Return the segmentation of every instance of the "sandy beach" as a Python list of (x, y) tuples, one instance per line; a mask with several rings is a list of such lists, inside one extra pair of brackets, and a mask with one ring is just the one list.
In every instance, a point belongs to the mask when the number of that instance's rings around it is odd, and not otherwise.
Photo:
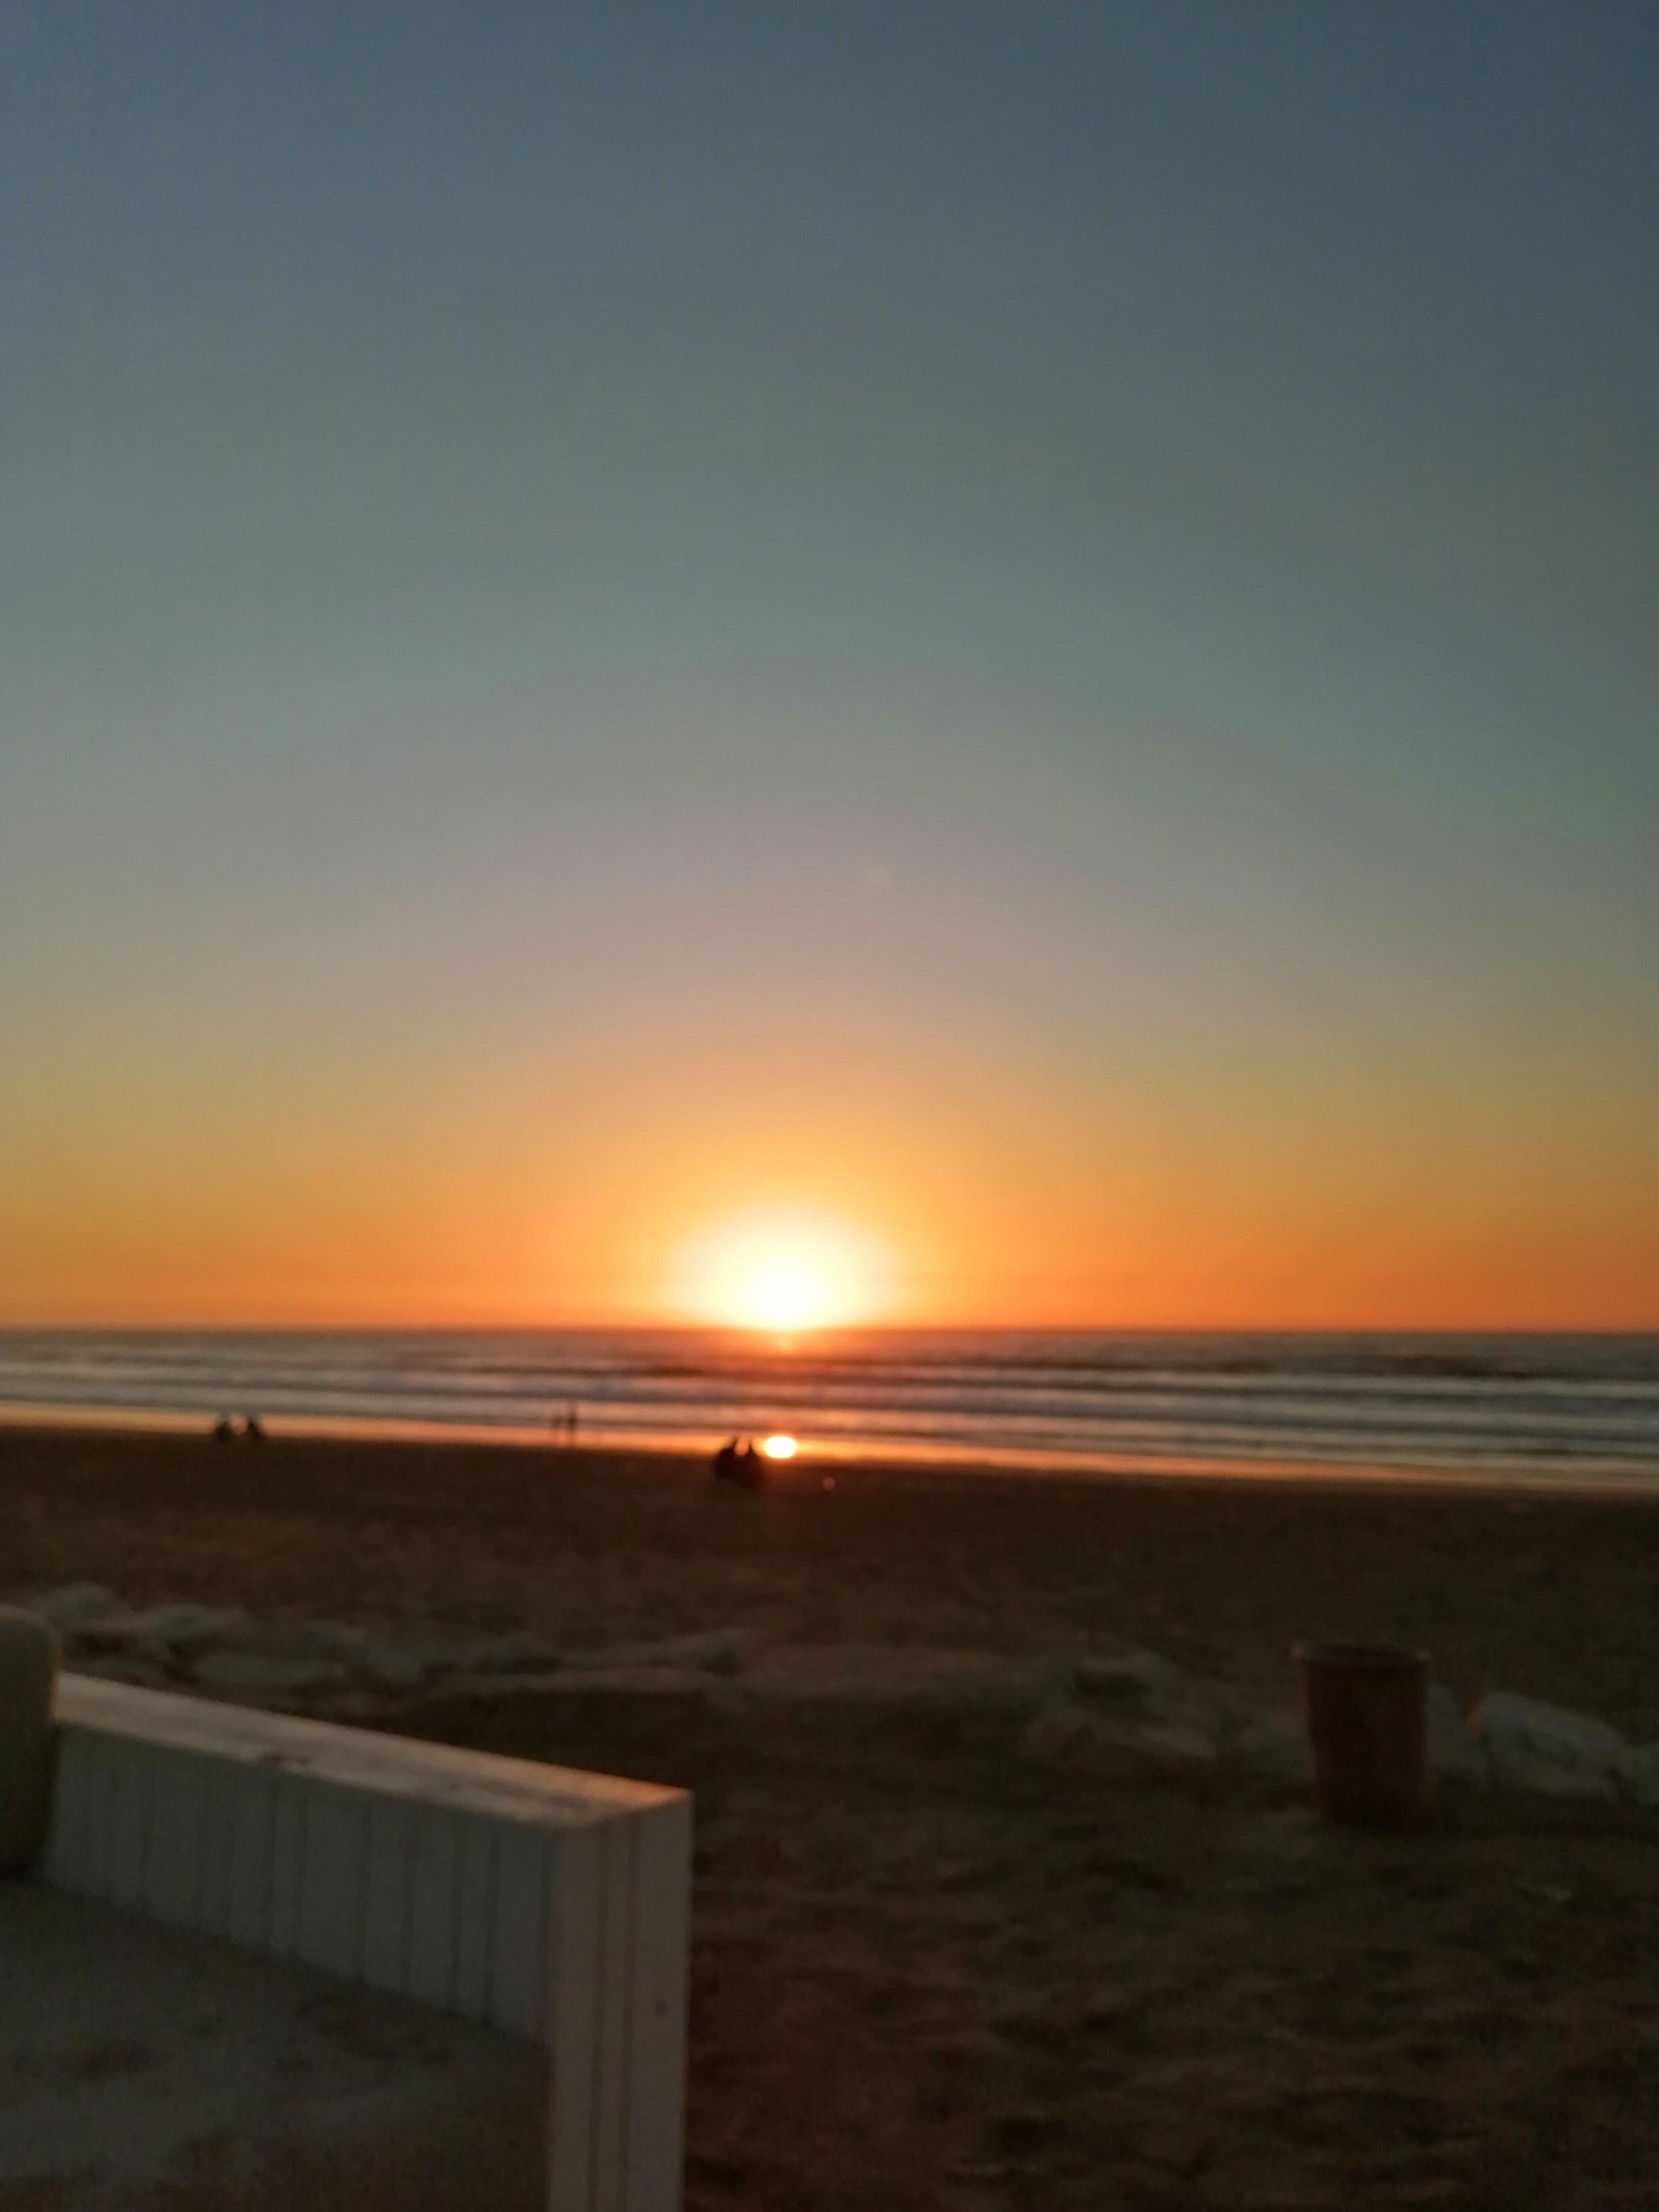
[[(698, 1802), (687, 2203), (693, 2208), (938, 2208), (1645, 2205), (1659, 2185), (1659, 2110), (1647, 2091), (1659, 2040), (1659, 1963), (1650, 1918), (1656, 1839), (1637, 1817), (1442, 1794), (1423, 1832), (1389, 1840), (1325, 1831), (1294, 1784), (1151, 1763), (1080, 1771), (1020, 1755), (1021, 1721), (994, 1708), (786, 1706), (742, 1714), (684, 1688), (661, 1696), (425, 1698), (397, 1724), (489, 1747), (691, 1786)], [(664, 1456), (281, 1439), (221, 1449), (198, 1437), (20, 1429), (0, 1431), (0, 1597), (95, 1580), (137, 1606), (176, 1598), (404, 1632), (529, 1631), (576, 1648), (730, 1627), (769, 1644), (1029, 1656), (1148, 1648), (1267, 1707), (1294, 1710), (1297, 1638), (1382, 1637), (1422, 1645), (1462, 1700), (1500, 1686), (1589, 1708), (1644, 1740), (1659, 1737), (1659, 1501), (1290, 1482), (1060, 1481), (862, 1467), (790, 1468), (758, 1497), (712, 1492), (702, 1465)]]

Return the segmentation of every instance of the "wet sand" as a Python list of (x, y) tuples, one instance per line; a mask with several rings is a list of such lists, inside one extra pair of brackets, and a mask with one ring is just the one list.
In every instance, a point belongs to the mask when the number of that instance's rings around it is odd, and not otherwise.
[[(1357, 1839), (1321, 1829), (1295, 1789), (1208, 1771), (1072, 1772), (1020, 1759), (1018, 1722), (997, 1712), (733, 1714), (696, 1698), (554, 1699), (428, 1700), (415, 1724), (464, 1741), (692, 1786), (699, 1796), (687, 2203), (693, 2207), (914, 2208), (1650, 2204), (1659, 2192), (1659, 1948), (1650, 1913), (1659, 1846), (1638, 1823), (1448, 1796), (1418, 1837)], [(781, 1643), (909, 1644), (1019, 1654), (1147, 1645), (1268, 1705), (1291, 1705), (1297, 1638), (1382, 1636), (1425, 1645), (1461, 1695), (1502, 1686), (1590, 1707), (1643, 1738), (1659, 1737), (1659, 1503), (1285, 1482), (1069, 1482), (868, 1468), (791, 1468), (760, 1497), (712, 1493), (699, 1466), (666, 1457), (284, 1440), (224, 1450), (192, 1438), (16, 1431), (0, 1434), (0, 1595), (94, 1579), (137, 1605), (178, 1597), (398, 1628), (532, 1629), (574, 1647), (735, 1626)]]

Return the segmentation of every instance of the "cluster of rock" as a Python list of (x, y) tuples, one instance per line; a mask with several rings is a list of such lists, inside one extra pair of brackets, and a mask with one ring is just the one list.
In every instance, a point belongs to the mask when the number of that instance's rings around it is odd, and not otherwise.
[[(470, 1638), (434, 1634), (386, 1636), (337, 1621), (258, 1620), (243, 1610), (178, 1602), (132, 1610), (102, 1587), (77, 1583), (28, 1601), (56, 1626), (70, 1666), (112, 1679), (362, 1720), (387, 1719), (423, 1696), (689, 1698), (722, 1709), (842, 1707), (1007, 1718), (1018, 1726), (1020, 1754), (1036, 1762), (1088, 1770), (1230, 1768), (1301, 1786), (1312, 1778), (1306, 1732), (1299, 1715), (1267, 1711), (1151, 1651), (1009, 1658), (973, 1652), (869, 1645), (767, 1646), (737, 1629), (596, 1649), (567, 1649), (526, 1632)], [(1659, 1746), (1635, 1746), (1606, 1722), (1503, 1692), (1487, 1696), (1468, 1717), (1444, 1684), (1428, 1692), (1428, 1760), (1435, 1778), (1481, 1787), (1659, 1808)]]
[[(1195, 1679), (1156, 1654), (1146, 1651), (1075, 1662), (1075, 1694), (1052, 1705), (1029, 1724), (1021, 1745), (1029, 1755), (1043, 1759), (1110, 1765), (1133, 1751), (1176, 1763), (1226, 1762), (1291, 1781), (1311, 1780), (1311, 1755), (1301, 1719), (1255, 1709), (1224, 1686)], [(1437, 1682), (1429, 1688), (1426, 1717), (1426, 1760), (1431, 1778), (1480, 1789), (1659, 1809), (1659, 1745), (1635, 1745), (1607, 1721), (1514, 1693), (1490, 1692), (1467, 1716), (1449, 1687)]]
[(1472, 1729), (1483, 1765), (1482, 1778), (1491, 1784), (1555, 1797), (1591, 1799), (1659, 1810), (1659, 1744), (1636, 1745), (1603, 1719), (1510, 1693), (1488, 1695), (1473, 1716)]
[(380, 1636), (356, 1626), (324, 1620), (258, 1620), (244, 1610), (176, 1601), (134, 1610), (101, 1586), (80, 1583), (25, 1601), (30, 1608), (53, 1623), (68, 1662), (79, 1671), (143, 1686), (191, 1688), (229, 1699), (284, 1705), (337, 1704), (353, 1692), (383, 1699), (454, 1687), (532, 1686), (552, 1676), (562, 1686), (592, 1681), (597, 1674), (659, 1673), (670, 1668), (696, 1668), (715, 1673), (735, 1667), (744, 1639), (732, 1634), (691, 1637), (593, 1654), (568, 1651), (526, 1632), (476, 1638), (435, 1634)]

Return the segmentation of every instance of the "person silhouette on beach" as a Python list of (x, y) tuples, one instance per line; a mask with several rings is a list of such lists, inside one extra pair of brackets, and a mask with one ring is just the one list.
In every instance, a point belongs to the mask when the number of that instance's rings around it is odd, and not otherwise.
[(262, 1443), (265, 1438), (265, 1431), (256, 1415), (250, 1414), (245, 1419), (240, 1433), (243, 1440), (248, 1443)]
[(720, 1447), (712, 1458), (711, 1471), (714, 1482), (730, 1482), (738, 1486), (751, 1490), (759, 1488), (764, 1480), (765, 1465), (763, 1455), (757, 1451), (749, 1439), (734, 1437)]

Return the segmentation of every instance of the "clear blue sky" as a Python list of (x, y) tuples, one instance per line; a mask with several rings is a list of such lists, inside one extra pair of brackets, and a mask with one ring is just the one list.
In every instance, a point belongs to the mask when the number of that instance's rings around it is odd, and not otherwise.
[[(1203, 1289), (1144, 1258), (1159, 1209), (1230, 1221), (1215, 1318), (1298, 1318), (1293, 1266), (1341, 1277), (1354, 1317), (1659, 1318), (1659, 15), (1639, 5), (904, 5), (99, 4), (0, 3), (0, 1315), (428, 1310), (469, 1267), (466, 1311), (644, 1310), (653, 1262), (592, 1224), (556, 1266), (514, 1243), (510, 1190), (469, 1189), (456, 1162), (497, 1158), (538, 1238), (685, 1155), (662, 1206), (739, 1200), (728, 1154), (760, 1158), (768, 1203), (800, 1187), (881, 1228), (923, 1131), (953, 1167), (912, 1224), (920, 1310), (1200, 1318)], [(387, 1163), (443, 1190), (430, 1250), (409, 1243), (391, 1190), (330, 1246), (325, 1226)], [(1322, 1156), (1302, 1232), (1277, 1274), (1250, 1243), (1291, 1187), (1297, 1146)], [(1042, 1260), (999, 1276), (985, 1251), (1024, 1238)], [(495, 1224), (463, 1265), (467, 1214)]]

